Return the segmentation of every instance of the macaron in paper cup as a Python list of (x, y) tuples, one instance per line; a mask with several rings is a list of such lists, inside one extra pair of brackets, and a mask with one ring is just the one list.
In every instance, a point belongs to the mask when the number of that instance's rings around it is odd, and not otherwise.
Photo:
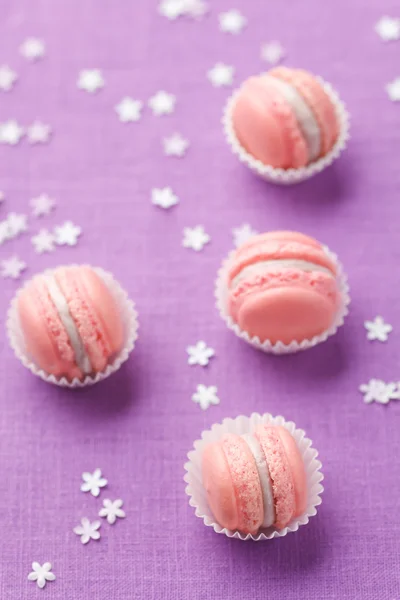
[[(129, 298), (127, 293), (115, 279), (112, 274), (98, 267), (92, 267), (88, 265), (71, 265), (52, 269), (48, 269), (28, 281), (19, 289), (11, 302), (7, 317), (6, 328), (10, 344), (17, 358), (35, 375), (47, 382), (58, 386), (70, 388), (80, 388), (95, 384), (105, 379), (117, 371), (128, 358), (130, 353), (134, 348), (138, 335), (138, 315), (133, 301)], [(71, 268), (88, 269), (98, 277), (107, 289), (119, 315), (121, 330), (121, 344), (119, 350), (110, 359), (102, 370), (84, 374), (80, 377), (69, 378), (65, 376), (56, 376), (47, 372), (36, 363), (28, 351), (18, 308), (20, 299), (27, 289), (40, 275), (50, 280), (59, 269), (69, 269)]]
[[(304, 431), (296, 427), (295, 423), (286, 420), (281, 416), (274, 417), (267, 413), (262, 415), (254, 413), (249, 417), (240, 415), (234, 419), (226, 418), (221, 423), (215, 424), (208, 430), (202, 432), (201, 439), (194, 442), (194, 449), (188, 453), (188, 462), (184, 465), (185, 473), (184, 480), (187, 485), (185, 490), (189, 498), (189, 503), (195, 510), (196, 516), (202, 519), (205, 525), (213, 528), (216, 533), (223, 534), (230, 538), (243, 540), (264, 541), (285, 536), (289, 533), (297, 531), (299, 527), (308, 523), (310, 518), (316, 515), (318, 507), (321, 503), (321, 495), (324, 489), (322, 485), (323, 475), (321, 471), (322, 464), (318, 459), (318, 453), (312, 446), (312, 441), (307, 438)], [(210, 444), (217, 442), (226, 434), (236, 434), (240, 436), (252, 434), (259, 425), (284, 427), (294, 440), (302, 458), (306, 475), (307, 495), (306, 509), (299, 517), (293, 517), (287, 525), (281, 529), (272, 526), (266, 529), (261, 529), (255, 534), (246, 534), (236, 530), (230, 530), (217, 523), (208, 503), (207, 495), (202, 479), (202, 459), (205, 448)]]
[(333, 104), (339, 129), (338, 136), (335, 143), (328, 153), (303, 167), (295, 168), (275, 168), (257, 159), (245, 149), (238, 139), (233, 123), (233, 112), (242, 88), (236, 89), (226, 103), (222, 118), (222, 122), (225, 138), (231, 149), (241, 162), (257, 175), (267, 181), (275, 184), (290, 185), (302, 182), (321, 172), (335, 161), (346, 147), (349, 137), (350, 118), (345, 105), (331, 85), (319, 77), (315, 77)]
[(290, 354), (309, 349), (325, 341), (331, 336), (335, 335), (339, 327), (343, 325), (344, 320), (348, 313), (350, 301), (349, 288), (347, 277), (339, 260), (336, 254), (329, 250), (327, 246), (322, 247), (331, 260), (335, 263), (337, 271), (336, 275), (340, 299), (340, 304), (336, 313), (335, 318), (331, 326), (318, 335), (316, 335), (310, 339), (305, 339), (300, 342), (294, 340), (289, 343), (284, 343), (280, 341), (273, 343), (269, 340), (262, 341), (256, 336), (252, 337), (237, 324), (228, 313), (227, 308), (227, 296), (228, 292), (227, 277), (228, 269), (236, 250), (232, 250), (223, 262), (221, 267), (218, 272), (215, 284), (215, 290), (216, 306), (220, 316), (230, 330), (231, 330), (240, 338), (257, 349), (267, 353), (278, 355)]

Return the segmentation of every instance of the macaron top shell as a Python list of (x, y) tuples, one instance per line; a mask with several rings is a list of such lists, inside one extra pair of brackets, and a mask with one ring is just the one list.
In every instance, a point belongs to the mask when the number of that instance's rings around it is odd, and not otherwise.
[(306, 240), (300, 240), (297, 234), (292, 235), (289, 231), (285, 239), (278, 239), (264, 235), (255, 236), (249, 244), (239, 247), (233, 255), (228, 274), (229, 286), (241, 270), (255, 262), (268, 261), (299, 260), (313, 264), (324, 268), (335, 275), (337, 270), (334, 262), (326, 253), (321, 245), (314, 240), (315, 243), (310, 243)]
[(281, 426), (278, 426), (274, 428), (279, 438), (284, 450), (293, 479), (294, 490), (295, 494), (295, 505), (294, 516), (297, 517), (301, 515), (305, 512), (307, 505), (307, 487), (306, 474), (303, 460), (297, 445), (294, 439), (290, 434), (287, 429)]

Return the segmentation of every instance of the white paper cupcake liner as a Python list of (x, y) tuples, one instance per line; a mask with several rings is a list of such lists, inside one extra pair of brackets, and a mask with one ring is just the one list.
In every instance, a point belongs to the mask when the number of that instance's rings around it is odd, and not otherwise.
[(254, 347), (264, 352), (278, 355), (294, 353), (311, 348), (323, 342), (336, 333), (338, 328), (343, 324), (345, 318), (349, 312), (348, 307), (350, 303), (349, 287), (347, 277), (337, 256), (325, 246), (324, 249), (331, 259), (335, 262), (337, 269), (337, 279), (340, 292), (341, 302), (334, 321), (329, 329), (311, 339), (307, 339), (300, 342), (293, 341), (289, 344), (285, 344), (281, 341), (274, 343), (268, 340), (261, 342), (257, 336), (251, 337), (247, 332), (242, 330), (227, 313), (227, 296), (228, 292), (227, 277), (227, 269), (236, 250), (232, 250), (219, 269), (215, 285), (215, 289), (216, 305), (221, 317), (229, 328), (240, 338)]
[[(112, 363), (108, 364), (105, 370), (94, 375), (87, 375), (82, 381), (76, 378), (70, 381), (64, 377), (58, 378), (45, 372), (33, 362), (27, 351), (17, 309), (18, 298), (21, 292), (31, 281), (26, 282), (23, 287), (18, 290), (11, 303), (8, 313), (6, 327), (10, 344), (16, 356), (33, 374), (38, 376), (45, 381), (62, 387), (75, 388), (80, 388), (100, 382), (118, 370), (123, 363), (127, 360), (130, 353), (133, 349), (138, 336), (138, 316), (134, 304), (129, 298), (126, 292), (114, 278), (111, 273), (107, 272), (100, 268), (83, 265), (92, 268), (104, 282), (112, 294), (119, 308), (124, 325), (125, 333), (125, 342), (123, 348), (114, 359)], [(47, 269), (43, 274), (50, 274), (56, 269)]]
[[(239, 416), (234, 419), (228, 418), (221, 423), (213, 425), (210, 430), (202, 432), (201, 439), (194, 442), (194, 449), (188, 453), (188, 461), (184, 466), (186, 472), (184, 478), (187, 485), (185, 492), (189, 497), (189, 504), (194, 507), (196, 516), (203, 519), (205, 525), (213, 528), (215, 532), (224, 534), (228, 537), (243, 540), (265, 541), (277, 537), (284, 537), (287, 533), (297, 531), (300, 526), (308, 523), (309, 519), (317, 513), (317, 508), (321, 503), (321, 495), (324, 489), (321, 483), (323, 476), (321, 472), (321, 462), (317, 460), (318, 452), (311, 447), (312, 441), (305, 436), (305, 432), (297, 428), (293, 422), (287, 421), (281, 416), (274, 417), (268, 413), (263, 415), (254, 412), (250, 417)], [(308, 495), (308, 500), (305, 512), (299, 518), (293, 518), (285, 528), (279, 529), (273, 527), (262, 529), (255, 535), (246, 534), (224, 528), (216, 522), (207, 501), (207, 495), (202, 483), (202, 456), (205, 447), (211, 443), (217, 441), (226, 433), (234, 433), (240, 435), (252, 433), (259, 424), (277, 425), (285, 427), (293, 437), (302, 455), (306, 472)]]
[(350, 118), (345, 106), (332, 86), (319, 77), (316, 77), (334, 104), (337, 117), (339, 124), (339, 135), (337, 140), (330, 152), (316, 161), (304, 167), (296, 169), (278, 169), (264, 164), (248, 153), (240, 143), (236, 135), (233, 125), (232, 115), (234, 106), (238, 96), (240, 89), (235, 90), (228, 100), (224, 110), (222, 121), (224, 131), (226, 139), (234, 154), (238, 156), (239, 160), (259, 176), (270, 182), (278, 184), (290, 185), (304, 181), (323, 170), (334, 162), (345, 148), (349, 139), (349, 124)]

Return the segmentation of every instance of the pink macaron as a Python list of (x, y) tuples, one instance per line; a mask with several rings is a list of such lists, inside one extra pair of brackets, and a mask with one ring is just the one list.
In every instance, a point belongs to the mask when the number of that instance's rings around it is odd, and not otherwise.
[(217, 286), (219, 290), (222, 313), (240, 332), (244, 332), (249, 339), (256, 338), (260, 344), (267, 342), (273, 346), (279, 343), (287, 346), (293, 342), (300, 344), (308, 340), (313, 340), (331, 331), (335, 324), (340, 324), (346, 311), (345, 307), (349, 300), (344, 290), (343, 275), (334, 259), (324, 246), (314, 239), (301, 233), (286, 231), (277, 231), (254, 236), (231, 254), (221, 271)]
[(295, 518), (299, 517), (306, 511), (308, 495), (306, 475), (303, 459), (295, 440), (285, 427), (279, 426), (258, 425), (253, 432), (242, 435), (227, 433), (221, 439), (206, 446), (202, 459), (202, 479), (210, 509), (219, 525), (229, 530), (237, 530), (241, 533), (255, 535), (258, 531), (270, 528), (283, 529)]
[[(99, 275), (99, 271), (88, 266), (65, 266), (37, 275), (24, 286), (17, 295), (11, 310), (10, 323), (11, 337), (15, 350), (16, 342), (16, 321), (22, 334), (24, 347), (24, 357), (28, 357), (32, 364), (48, 376), (52, 376), (57, 380), (62, 378), (69, 382), (93, 377), (102, 372), (119, 356), (127, 340), (127, 325), (126, 321), (129, 311), (122, 315), (128, 305), (120, 306), (115, 295), (110, 288), (113, 280), (109, 279), (109, 284)], [(135, 327), (134, 318), (129, 328)], [(16, 315), (12, 311), (14, 306)]]
[(339, 126), (334, 104), (319, 81), (308, 71), (278, 67), (261, 76), (249, 78), (242, 86), (233, 111), (233, 125), (240, 143), (255, 158), (265, 164), (284, 169), (303, 167), (328, 153), (332, 148), (338, 136)]
[(254, 171), (267, 179), (281, 183), (292, 183), (303, 180), (320, 171), (331, 163), (345, 147), (348, 136), (349, 120), (345, 107), (331, 86), (305, 70), (277, 67), (264, 74), (248, 78), (228, 101), (223, 120), (227, 139), (235, 154)]

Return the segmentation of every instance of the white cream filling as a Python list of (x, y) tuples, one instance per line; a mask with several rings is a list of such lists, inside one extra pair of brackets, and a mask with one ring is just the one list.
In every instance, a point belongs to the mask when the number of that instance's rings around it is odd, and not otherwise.
[(257, 439), (253, 436), (249, 434), (245, 434), (241, 436), (247, 444), (254, 458), (256, 465), (260, 481), (262, 491), (264, 514), (264, 518), (261, 527), (266, 528), (272, 526), (275, 520), (275, 511), (271, 480), (270, 479), (269, 470), (265, 455)]
[(88, 356), (78, 330), (69, 310), (68, 304), (53, 275), (45, 275), (45, 283), (51, 299), (67, 332), (72, 348), (73, 348), (77, 365), (83, 373), (88, 374), (92, 372), (92, 367)]
[(275, 77), (271, 77), (270, 79), (289, 104), (294, 112), (300, 128), (305, 138), (309, 153), (309, 162), (315, 161), (319, 157), (321, 150), (321, 136), (318, 123), (311, 109), (296, 88), (292, 85)]
[(244, 267), (232, 281), (230, 285), (230, 289), (235, 289), (241, 281), (254, 276), (272, 272), (283, 269), (298, 269), (307, 272), (317, 271), (325, 273), (333, 277), (333, 273), (327, 268), (308, 261), (295, 259), (281, 259), (275, 260), (260, 261), (254, 264)]

